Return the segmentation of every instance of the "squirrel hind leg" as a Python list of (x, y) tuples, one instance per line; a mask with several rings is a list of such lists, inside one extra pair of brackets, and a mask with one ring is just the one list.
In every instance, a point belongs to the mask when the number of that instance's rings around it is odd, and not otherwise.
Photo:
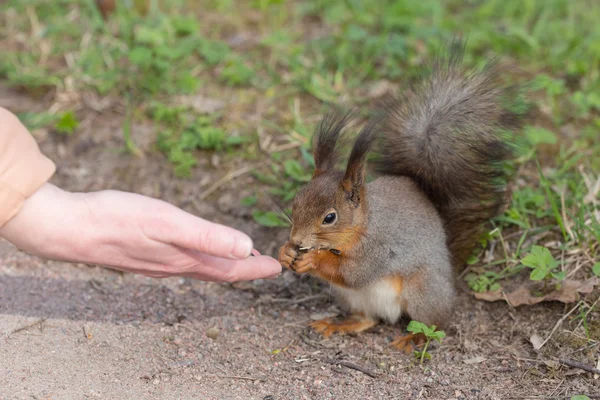
[(422, 334), (409, 334), (405, 335), (397, 336), (390, 344), (397, 349), (406, 353), (406, 354), (410, 354), (414, 348), (418, 349), (422, 347), (426, 341), (426, 337)]
[[(403, 310), (411, 319), (425, 324), (429, 326), (435, 325), (437, 329), (444, 328), (453, 310), (456, 294), (454, 284), (452, 280), (441, 275), (428, 273), (424, 268), (410, 277), (404, 280), (404, 286), (400, 298)], [(407, 334), (396, 337), (391, 345), (400, 350), (410, 353), (413, 348), (420, 348), (426, 341), (426, 337), (422, 334)]]
[(341, 321), (335, 321), (332, 319), (326, 319), (315, 321), (309, 325), (317, 332), (322, 334), (326, 339), (333, 334), (360, 333), (378, 324), (377, 321), (360, 314), (355, 314)]

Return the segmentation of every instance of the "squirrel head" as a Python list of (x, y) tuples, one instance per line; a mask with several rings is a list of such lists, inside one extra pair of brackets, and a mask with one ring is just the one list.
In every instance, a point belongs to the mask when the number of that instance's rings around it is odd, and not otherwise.
[(352, 119), (353, 110), (344, 112), (338, 107), (332, 107), (325, 115), (318, 126), (313, 139), (313, 154), (315, 162), (315, 169), (312, 179), (296, 196), (292, 205), (292, 228), (289, 242), (301, 249), (333, 249), (342, 251), (351, 247), (366, 230), (368, 208), (366, 201), (365, 177), (366, 173), (366, 158), (376, 137), (378, 125), (374, 120), (369, 121), (360, 132), (353, 146), (345, 171), (336, 170), (335, 166), (338, 156), (337, 147), (343, 132)]

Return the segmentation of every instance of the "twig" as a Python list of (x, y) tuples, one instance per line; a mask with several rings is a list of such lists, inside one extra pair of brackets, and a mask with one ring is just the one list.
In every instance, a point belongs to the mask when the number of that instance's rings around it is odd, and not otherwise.
[(26, 330), (39, 324), (41, 324), (48, 318), (42, 318), (42, 319), (24, 326), (15, 329), (9, 333), (9, 336), (16, 333)]
[(272, 304), (279, 303), (292, 304), (296, 304), (327, 297), (323, 294), (313, 295), (304, 297), (297, 299), (278, 298), (264, 299), (258, 300), (256, 304), (263, 304), (267, 303)]
[(548, 337), (543, 341), (538, 350), (540, 350), (549, 340), (558, 328), (570, 314), (572, 314), (581, 304), (581, 302), (578, 302), (570, 311), (558, 320)]
[(580, 327), (587, 318), (589, 314), (594, 308), (599, 301), (600, 299), (600, 297), (598, 297), (592, 305), (593, 306), (590, 306), (588, 310), (577, 326), (576, 329)]
[(377, 378), (378, 374), (375, 373), (358, 365), (354, 364), (354, 363), (342, 360), (328, 359), (324, 359), (323, 361), (329, 364), (334, 365), (340, 365), (345, 367), (351, 369), (358, 371), (372, 378)]
[(187, 329), (192, 332), (200, 335), (201, 333), (197, 330), (184, 324), (178, 323), (176, 323), (175, 326), (178, 327), (182, 327)]
[(562, 188), (560, 195), (561, 206), (561, 210), (562, 216), (567, 232), (572, 240), (575, 240), (575, 236), (572, 231), (570, 227), (570, 224), (567, 218), (566, 212), (565, 199), (565, 188)]
[(242, 175), (252, 171), (257, 168), (263, 165), (265, 163), (256, 164), (244, 167), (236, 171), (231, 172), (227, 174), (212, 185), (200, 195), (199, 200), (203, 200), (207, 198), (207, 197), (214, 192), (224, 184)]
[(558, 359), (556, 360), (563, 364), (571, 367), (576, 368), (592, 373), (596, 374), (600, 374), (600, 370), (596, 368), (590, 366), (574, 360), (566, 359)]
[(279, 152), (292, 149), (299, 147), (303, 145), (303, 143), (297, 142), (292, 142), (278, 146), (275, 146), (269, 149), (269, 153)]
[(516, 312), (516, 310), (514, 306), (512, 305), (507, 297), (506, 293), (503, 289), (502, 293), (503, 297), (510, 309), (514, 312)]
[(262, 377), (259, 378), (255, 377), (246, 377), (242, 376), (226, 375), (213, 375), (211, 376), (216, 378), (231, 379), (249, 380), (254, 381), (266, 381), (267, 379), (268, 378)]
[(554, 396), (554, 395), (560, 388), (564, 382), (566, 378), (563, 378), (556, 388), (554, 389), (550, 395), (550, 397)]

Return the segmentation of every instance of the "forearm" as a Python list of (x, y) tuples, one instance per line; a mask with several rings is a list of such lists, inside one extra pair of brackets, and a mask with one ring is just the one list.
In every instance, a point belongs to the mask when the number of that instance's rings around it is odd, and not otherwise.
[(273, 258), (263, 256), (249, 257), (252, 247), (252, 239), (237, 230), (201, 219), (165, 202), (136, 194), (116, 191), (104, 191), (92, 193), (72, 193), (64, 191), (50, 184), (46, 184), (27, 199), (19, 213), (0, 229), (0, 236), (27, 252), (40, 256), (60, 260), (101, 265), (153, 277), (188, 276), (197, 279), (213, 281), (231, 281), (256, 279), (277, 275), (282, 269)]

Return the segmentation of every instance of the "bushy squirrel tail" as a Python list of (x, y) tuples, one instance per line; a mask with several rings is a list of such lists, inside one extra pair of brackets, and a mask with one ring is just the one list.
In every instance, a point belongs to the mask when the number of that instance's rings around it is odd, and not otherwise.
[(389, 97), (380, 104), (383, 120), (378, 153), (378, 168), (382, 173), (411, 177), (427, 195), (437, 208), (445, 222), (449, 246), (455, 266), (462, 266), (471, 253), (481, 234), (486, 222), (500, 213), (507, 200), (507, 182), (511, 175), (505, 163), (515, 156), (510, 141), (510, 134), (520, 127), (524, 108), (519, 109), (520, 87), (502, 85), (500, 81), (502, 70), (495, 62), (488, 62), (482, 70), (468, 71), (463, 66), (464, 42), (460, 40), (453, 43), (448, 52), (435, 62), (431, 73), (411, 86), (398, 97)]

